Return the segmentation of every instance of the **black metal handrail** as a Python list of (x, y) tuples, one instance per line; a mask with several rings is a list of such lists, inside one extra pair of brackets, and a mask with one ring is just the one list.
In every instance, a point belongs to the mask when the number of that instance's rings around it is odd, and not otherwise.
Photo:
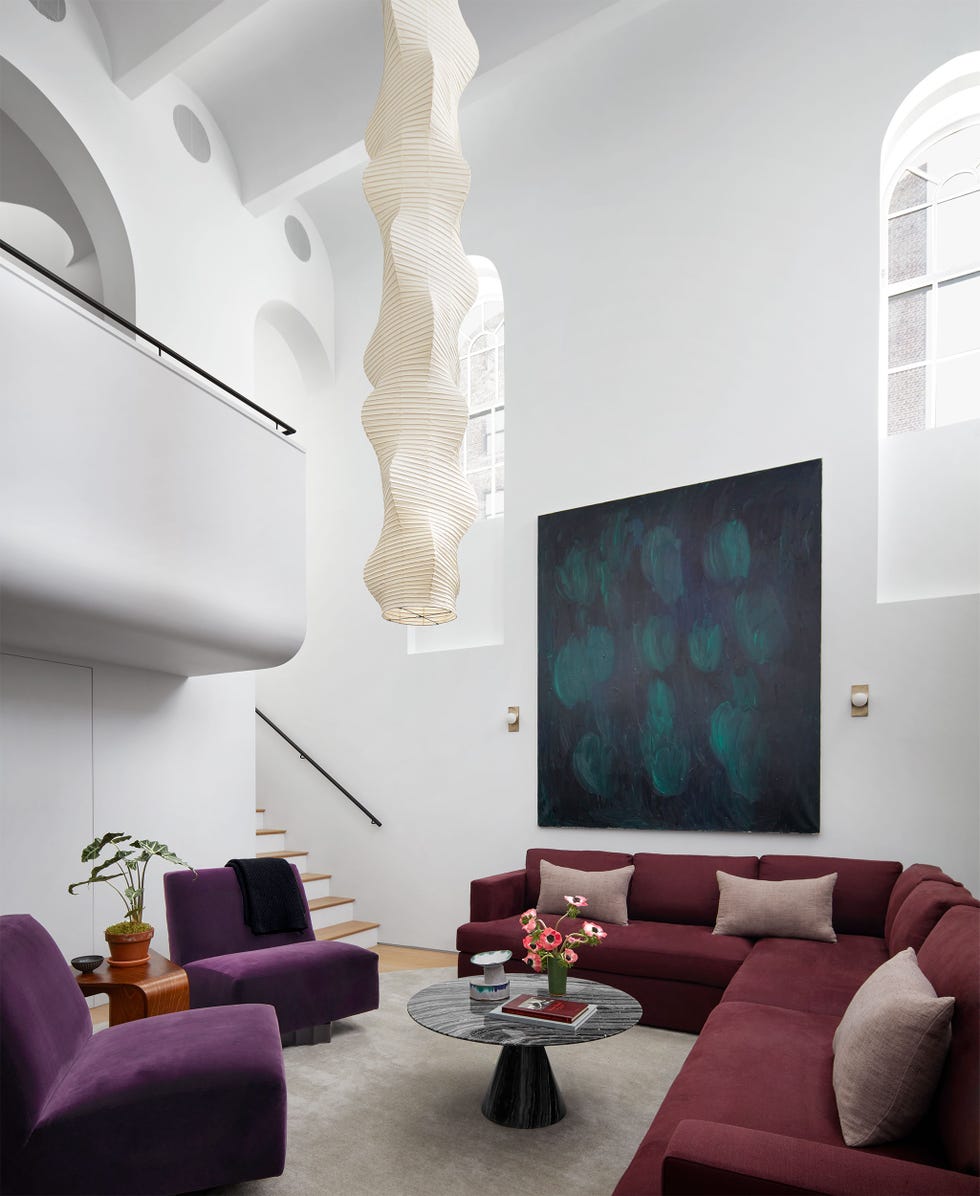
[(65, 280), (7, 242), (0, 238), (0, 248), (111, 320), (154, 346), (160, 355), (164, 353), (271, 422), (286, 436), (294, 435), (296, 429), (151, 335)]
[(378, 827), (382, 825), (379, 819), (372, 813), (314, 759), (266, 715), (256, 707), (254, 712), (296, 751), (297, 751), (301, 759), (306, 761), (327, 779), (342, 793)]

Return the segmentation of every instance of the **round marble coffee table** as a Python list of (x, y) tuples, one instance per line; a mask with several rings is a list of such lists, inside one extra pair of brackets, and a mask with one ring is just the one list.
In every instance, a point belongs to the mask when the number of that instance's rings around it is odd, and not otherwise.
[[(596, 1012), (576, 1029), (557, 1027), (538, 1021), (525, 1022), (488, 1014), (488, 1003), (470, 1000), (468, 976), (426, 987), (409, 1000), (408, 1013), (422, 1027), (459, 1039), (502, 1046), (494, 1074), (482, 1104), (484, 1116), (501, 1125), (517, 1128), (537, 1128), (553, 1124), (563, 1118), (567, 1109), (556, 1082), (546, 1052), (547, 1047), (579, 1044), (609, 1037), (632, 1028), (640, 1019), (641, 1007), (631, 996), (613, 987), (582, 979), (568, 978), (567, 997), (597, 1005)], [(510, 974), (512, 996), (527, 993), (538, 995), (547, 993), (547, 978), (530, 974)]]

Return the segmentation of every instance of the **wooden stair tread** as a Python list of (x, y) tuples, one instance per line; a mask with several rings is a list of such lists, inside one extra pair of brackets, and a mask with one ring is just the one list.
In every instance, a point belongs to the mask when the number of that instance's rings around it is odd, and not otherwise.
[(355, 899), (341, 896), (328, 896), (309, 901), (309, 907), (311, 911), (321, 909), (329, 908), (345, 904), (353, 904)]
[(332, 874), (306, 872), (300, 874), (300, 878), (303, 883), (307, 883), (322, 880), (327, 880), (332, 879)]
[(302, 851), (275, 851), (271, 852), (257, 852), (255, 858), (281, 858), (304, 857), (308, 855), (308, 852)]
[(376, 922), (359, 921), (351, 920), (316, 930), (315, 937), (319, 941), (339, 939), (359, 932), (378, 928), (380, 924)]
[(286, 828), (263, 828), (255, 830), (256, 835), (265, 835), (286, 834)]

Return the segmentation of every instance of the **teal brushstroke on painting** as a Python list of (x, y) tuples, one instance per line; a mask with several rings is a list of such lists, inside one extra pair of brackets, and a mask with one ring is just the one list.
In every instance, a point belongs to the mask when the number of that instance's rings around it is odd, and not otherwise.
[(695, 668), (704, 673), (710, 673), (717, 669), (722, 656), (723, 636), (721, 627), (715, 623), (698, 622), (688, 635), (688, 648), (691, 661)]
[(610, 570), (618, 572), (624, 569), (629, 563), (632, 533), (631, 521), (627, 511), (623, 510), (617, 513), (614, 517), (603, 529), (600, 535), (599, 546), (602, 559)]
[(739, 708), (726, 701), (722, 703), (713, 711), (709, 721), (709, 741), (712, 751), (724, 768), (732, 791), (754, 801), (759, 795), (766, 765), (767, 746), (759, 712), (754, 709)]
[(676, 603), (684, 591), (681, 555), (681, 543), (672, 528), (659, 524), (645, 537), (641, 558), (641, 567), (644, 575), (664, 601), (670, 605)]
[(757, 708), (759, 704), (759, 685), (755, 674), (751, 669), (741, 676), (733, 673), (731, 677), (734, 704), (743, 709), (750, 709)]
[(707, 534), (702, 556), (702, 561), (706, 575), (713, 581), (720, 583), (746, 579), (749, 573), (751, 560), (751, 550), (748, 532), (741, 520), (736, 519), (715, 525)]
[(596, 583), (595, 568), (588, 552), (580, 546), (574, 546), (567, 553), (562, 564), (556, 568), (556, 580), (559, 591), (570, 601), (582, 605), (588, 605), (595, 597)]
[(582, 786), (595, 796), (604, 797), (611, 795), (614, 772), (615, 754), (613, 748), (594, 732), (588, 732), (580, 739), (573, 752), (571, 761), (573, 774)]
[(756, 664), (770, 663), (782, 655), (789, 637), (789, 628), (778, 597), (771, 587), (767, 586), (757, 590), (745, 590), (737, 596), (735, 603), (735, 628), (740, 643), (747, 656)]
[(675, 662), (677, 651), (677, 629), (673, 618), (668, 615), (653, 615), (642, 628), (634, 628), (634, 643), (641, 658), (652, 668), (659, 672), (664, 672)]
[(690, 752), (675, 731), (676, 699), (670, 686), (658, 677), (648, 686), (646, 718), (640, 733), (640, 750), (650, 781), (656, 792), (663, 796), (675, 796), (685, 791), (690, 769)]
[(673, 729), (676, 704), (672, 690), (663, 680), (658, 678), (649, 684), (647, 694), (647, 709), (645, 727), (647, 733), (659, 739), (669, 735)]
[(675, 740), (671, 740), (653, 750), (647, 758), (647, 766), (651, 781), (657, 792), (663, 796), (677, 796), (686, 789), (690, 763), (690, 757), (687, 747)]
[(612, 634), (604, 627), (590, 627), (583, 638), (572, 635), (558, 652), (553, 671), (553, 688), (560, 701), (569, 709), (579, 702), (593, 699), (595, 687), (610, 678), (615, 662), (615, 648)]

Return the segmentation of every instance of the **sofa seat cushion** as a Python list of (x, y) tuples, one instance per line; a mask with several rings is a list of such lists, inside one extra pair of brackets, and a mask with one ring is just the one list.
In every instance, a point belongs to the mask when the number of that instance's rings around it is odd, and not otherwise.
[[(689, 1119), (757, 1129), (804, 1140), (843, 1147), (832, 1083), (832, 1041), (838, 1017), (728, 1000), (713, 1011), (615, 1192), (653, 1196), (660, 1191), (661, 1164), (670, 1138), (679, 1122)], [(895, 1145), (867, 1149), (931, 1165), (943, 1166), (942, 1153), (936, 1142), (925, 1135)]]
[(361, 1013), (378, 1007), (378, 956), (372, 952), (352, 944), (324, 941), (313, 941), (198, 960), (184, 965), (188, 976), (192, 1008), (248, 1003), (269, 1004), (275, 1007), (281, 1032), (286, 1033)]
[[(286, 1129), (286, 1094), (281, 1045), (273, 1010), (251, 1004), (240, 1008), (196, 1010), (130, 1022), (92, 1035), (51, 1096), (27, 1145), (22, 1165), (32, 1184), (15, 1190), (40, 1192), (163, 1193), (209, 1189), (215, 1185), (280, 1174), (284, 1164)], [(114, 1155), (90, 1145), (111, 1140), (129, 1147)]]
[[(589, 971), (647, 978), (684, 981), (719, 988), (727, 985), (751, 950), (752, 943), (744, 938), (713, 935), (710, 927), (662, 923), (634, 922), (627, 926), (605, 925), (607, 936), (598, 947), (578, 948), (579, 962), (576, 966)], [(468, 923), (457, 931), (457, 950), (471, 953), (496, 947), (509, 948), (519, 961), (525, 953), (522, 943), (523, 934), (515, 917), (494, 922)], [(570, 923), (565, 921), (560, 929), (564, 930)]]
[(871, 936), (839, 935), (836, 943), (797, 939), (766, 939), (758, 942), (727, 988), (723, 1001), (743, 1001), (838, 1017), (842, 1016), (857, 989), (888, 957), (883, 939)]

